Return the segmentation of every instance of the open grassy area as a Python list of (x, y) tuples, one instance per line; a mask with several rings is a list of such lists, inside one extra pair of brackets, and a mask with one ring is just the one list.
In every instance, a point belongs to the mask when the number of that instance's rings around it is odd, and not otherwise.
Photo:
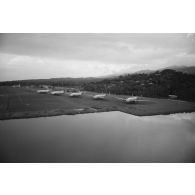
[(67, 93), (60, 96), (55, 96), (47, 94), (37, 94), (36, 91), (38, 89), (28, 88), (24, 88), (0, 87), (0, 119), (2, 120), (6, 119), (21, 118), (28, 118), (50, 116), (69, 114), (89, 113), (98, 112), (115, 111), (119, 111), (139, 116), (143, 116), (163, 114), (177, 113), (182, 112), (191, 112), (195, 111), (195, 103), (177, 100), (164, 99), (148, 98), (142, 97), (141, 99), (147, 101), (143, 101), (136, 104), (127, 104), (116, 98), (119, 97), (126, 97), (119, 95), (108, 95), (105, 100), (96, 100), (92, 99), (92, 95), (96, 93), (89, 92), (85, 92), (83, 96), (79, 98), (70, 98)]

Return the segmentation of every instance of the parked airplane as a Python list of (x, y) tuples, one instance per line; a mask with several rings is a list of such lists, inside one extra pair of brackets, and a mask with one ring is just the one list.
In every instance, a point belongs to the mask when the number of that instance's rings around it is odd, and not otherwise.
[(123, 98), (116, 98), (119, 99), (125, 102), (126, 103), (136, 103), (138, 101), (138, 97), (136, 96), (131, 96), (133, 97)]
[(107, 94), (96, 94), (98, 95), (94, 95), (93, 98), (93, 99), (100, 100), (104, 99), (106, 95)]
[(126, 103), (132, 103), (145, 102), (149, 102), (150, 100), (139, 99), (139, 97), (137, 96), (130, 96), (132, 97), (124, 98), (116, 98), (119, 99), (125, 102)]
[(75, 92), (68, 95), (71, 97), (78, 97), (82, 96), (82, 92)]
[(64, 94), (64, 90), (60, 90), (58, 91), (53, 91), (52, 90), (51, 95), (60, 95)]
[(177, 96), (175, 95), (169, 95), (169, 98), (172, 99), (177, 99)]
[(43, 94), (47, 94), (51, 91), (49, 89), (45, 89), (43, 90), (37, 90), (37, 93)]

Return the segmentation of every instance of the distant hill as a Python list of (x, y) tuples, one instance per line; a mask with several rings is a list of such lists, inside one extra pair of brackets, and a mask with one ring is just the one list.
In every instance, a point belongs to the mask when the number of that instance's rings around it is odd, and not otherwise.
[(170, 69), (164, 69), (164, 70), (152, 72), (147, 74), (141, 73), (121, 75), (121, 76), (113, 78), (108, 78), (98, 82), (88, 83), (84, 84), (83, 87), (86, 90), (100, 92), (117, 94), (134, 95), (150, 97), (166, 98), (170, 95), (176, 95), (179, 99), (195, 101), (195, 75), (191, 74), (185, 74), (182, 72)]
[(135, 74), (147, 74), (154, 73), (156, 71), (162, 71), (167, 69), (174, 70), (178, 72), (180, 72), (188, 74), (195, 74), (195, 66), (170, 66), (165, 68), (154, 70), (141, 70), (134, 73)]
[(93, 82), (97, 82), (102, 80), (105, 78), (88, 77), (84, 78), (80, 77), (82, 78), (58, 78), (42, 79), (38, 79), (20, 80), (8, 81), (0, 82), (0, 85), (4, 85), (8, 86), (17, 85), (19, 84), (23, 86), (36, 85), (36, 86), (43, 85), (61, 86), (79, 86), (85, 83)]
[(175, 71), (184, 73), (189, 74), (195, 74), (195, 66), (170, 66), (165, 68), (159, 69), (154, 69), (156, 70), (148, 69), (142, 70), (134, 72), (132, 72), (128, 70), (127, 69), (125, 73), (124, 71), (122, 72), (117, 73), (104, 76), (100, 78), (115, 78), (122, 75), (122, 76), (134, 74), (149, 74), (153, 73), (157, 71), (162, 71), (168, 69), (175, 70)]
[(155, 72), (157, 70), (151, 70), (147, 69), (145, 70), (141, 70), (134, 73), (132, 74), (149, 74)]
[(64, 78), (60, 78), (40, 79), (34, 79), (22, 80), (8, 81), (0, 82), (0, 85), (8, 85), (8, 86), (20, 84), (25, 86), (26, 85), (44, 85), (63, 86), (80, 86), (84, 84), (93, 82), (97, 82), (101, 81), (105, 79), (114, 79), (119, 77), (119, 76), (138, 75), (143, 74), (147, 75), (157, 72), (155, 71), (161, 72), (168, 69), (192, 75), (195, 75), (195, 66), (169, 66), (169, 67), (157, 70), (149, 70), (149, 69), (137, 71), (138, 72), (130, 72), (130, 74), (127, 70), (124, 74), (124, 72), (120, 72), (116, 74), (111, 74), (106, 76), (98, 77), (86, 77), (74, 78), (68, 77)]
[(171, 66), (167, 68), (174, 70), (178, 72), (182, 72), (188, 74), (195, 74), (195, 66)]

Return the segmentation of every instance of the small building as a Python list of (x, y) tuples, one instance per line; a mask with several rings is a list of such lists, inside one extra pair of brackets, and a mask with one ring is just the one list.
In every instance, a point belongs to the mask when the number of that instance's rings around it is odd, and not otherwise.
[(22, 86), (19, 84), (17, 85), (13, 85), (12, 87), (16, 88), (20, 88)]

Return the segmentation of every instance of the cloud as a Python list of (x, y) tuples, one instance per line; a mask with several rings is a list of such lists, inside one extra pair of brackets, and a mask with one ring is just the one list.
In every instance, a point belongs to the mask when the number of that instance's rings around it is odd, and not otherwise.
[(4, 64), (4, 66), (0, 66), (0, 80), (8, 80), (7, 77), (9, 77), (9, 80), (16, 79), (16, 80), (21, 79), (33, 79), (44, 78), (67, 77), (89, 77), (102, 76), (106, 75), (120, 72), (122, 70), (126, 70), (131, 65), (124, 65), (118, 66), (118, 64), (109, 65), (104, 63), (92, 61), (74, 60), (54, 59), (42, 57), (29, 56), (25, 56), (13, 54), (0, 53), (0, 64)]
[(77, 77), (78, 76), (97, 76), (115, 73), (125, 71), (136, 71), (142, 69), (155, 69), (171, 65), (195, 65), (195, 35), (193, 34), (110, 34), (73, 34), (0, 34), (0, 65), (2, 78), (6, 79), (24, 78), (28, 77), (33, 78), (67, 76)]

